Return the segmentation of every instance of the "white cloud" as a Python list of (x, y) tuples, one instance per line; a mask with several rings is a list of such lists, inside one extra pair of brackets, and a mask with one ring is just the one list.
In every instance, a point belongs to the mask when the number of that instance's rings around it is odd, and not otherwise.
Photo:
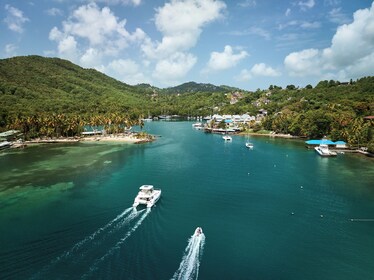
[(243, 1), (237, 4), (239, 5), (239, 6), (244, 8), (251, 7), (255, 7), (257, 4), (255, 0), (247, 0)]
[(268, 66), (264, 63), (258, 63), (260, 64), (255, 64), (251, 69), (251, 71), (252, 75), (257, 76), (262, 76), (273, 77), (280, 76), (280, 72), (272, 68), (273, 67)]
[[(60, 55), (66, 58), (71, 58), (71, 56), (66, 57), (67, 51), (67, 42), (70, 42), (69, 46), (73, 49), (76, 55), (82, 55), (80, 62), (86, 64), (92, 65), (96, 56), (98, 64), (100, 62), (100, 58), (104, 56), (114, 56), (118, 55), (120, 51), (126, 48), (131, 43), (141, 42), (145, 38), (145, 34), (139, 27), (134, 33), (130, 33), (125, 29), (126, 19), (119, 20), (108, 7), (100, 9), (94, 2), (86, 5), (81, 6), (74, 10), (67, 20), (63, 21), (61, 30), (56, 27), (52, 28), (49, 35), (49, 39), (58, 42), (58, 51)], [(93, 50), (95, 50), (95, 55), (91, 55)]]
[(159, 60), (156, 65), (155, 70), (153, 76), (162, 82), (167, 83), (173, 82), (177, 81), (185, 76), (192, 68), (196, 64), (197, 58), (191, 54), (184, 54), (186, 53), (176, 53), (167, 58)]
[(75, 61), (76, 61), (78, 56), (77, 43), (73, 36), (68, 36), (59, 41), (58, 48), (58, 53), (63, 57), (70, 60)]
[(312, 22), (301, 22), (300, 27), (303, 29), (316, 29), (321, 27), (321, 23), (316, 21)]
[(63, 14), (62, 10), (61, 10), (57, 8), (51, 8), (47, 10), (46, 9), (46, 13), (51, 16), (62, 16)]
[(16, 56), (16, 52), (18, 48), (16, 45), (12, 44), (7, 44), (5, 47), (5, 53), (7, 57), (9, 57)]
[(5, 9), (7, 13), (6, 17), (5, 17), (4, 21), (7, 25), (9, 29), (15, 32), (21, 33), (24, 31), (23, 28), (23, 24), (30, 20), (22, 14), (24, 13), (20, 10), (7, 4), (6, 6), (5, 4)]
[(243, 82), (252, 79), (252, 75), (248, 69), (244, 69), (240, 72), (239, 76), (236, 77), (236, 80)]
[(264, 39), (269, 40), (271, 36), (269, 32), (261, 28), (257, 27), (251, 27), (248, 31), (250, 34), (257, 35), (264, 38)]
[(284, 61), (285, 66), (291, 75), (298, 76), (315, 75), (321, 78), (327, 74), (342, 78), (349, 79), (364, 75), (374, 75), (374, 69), (372, 66), (374, 62), (374, 2), (370, 8), (359, 10), (354, 13), (352, 24), (345, 24), (340, 26), (332, 39), (331, 46), (322, 50), (310, 49), (292, 53), (287, 56)]
[(333, 8), (328, 14), (328, 18), (331, 22), (342, 25), (350, 22), (350, 18), (345, 14), (341, 11), (341, 8)]
[(247, 81), (255, 77), (276, 77), (281, 75), (282, 74), (278, 71), (269, 66), (268, 66), (264, 63), (258, 63), (260, 64), (255, 64), (250, 70), (246, 69), (242, 70), (239, 75), (236, 79), (239, 81)]
[(285, 13), (285, 16), (288, 17), (291, 13), (291, 9), (289, 8), (288, 7)]
[(94, 48), (88, 48), (85, 52), (80, 58), (80, 64), (85, 67), (94, 67), (102, 63), (101, 62), (102, 55), (100, 51)]
[(129, 59), (117, 59), (119, 60), (114, 60), (109, 63), (108, 66), (103, 68), (102, 71), (128, 84), (134, 85), (140, 83), (149, 82), (148, 80), (141, 71), (141, 68), (139, 64), (133, 60)]
[(313, 0), (307, 0), (305, 1), (299, 1), (298, 4), (300, 7), (300, 9), (305, 11), (305, 10), (313, 8), (315, 5), (315, 1)]
[(231, 46), (227, 45), (225, 47), (223, 52), (212, 52), (210, 56), (210, 59), (207, 66), (207, 71), (212, 70), (223, 70), (231, 68), (235, 66), (238, 62), (242, 60), (248, 56), (247, 52), (242, 50), (238, 53), (235, 54)]
[(156, 9), (155, 20), (156, 29), (163, 35), (161, 41), (155, 41), (150, 38), (145, 36), (141, 49), (148, 64), (154, 64), (155, 66), (152, 76), (162, 82), (175, 82), (182, 78), (190, 71), (197, 61), (197, 58), (188, 51), (195, 46), (203, 30), (204, 26), (223, 17), (223, 13), (226, 8), (224, 1), (214, 0), (171, 0), (171, 1)]
[(121, 4), (126, 5), (139, 6), (141, 4), (142, 0), (92, 0), (94, 1), (89, 1), (91, 2), (106, 3), (104, 4), (110, 5), (114, 5)]
[(298, 76), (317, 75), (321, 74), (320, 68), (321, 68), (320, 56), (320, 52), (316, 49), (307, 49), (300, 52), (295, 52), (291, 53), (285, 58), (284, 63), (286, 68), (292, 76)]
[(281, 30), (292, 27), (295, 29), (314, 29), (319, 28), (321, 27), (321, 23), (317, 21), (311, 22), (305, 21), (301, 21), (294, 20), (281, 24), (278, 25), (278, 29)]
[(155, 22), (157, 29), (162, 33), (163, 37), (161, 42), (154, 42), (149, 39), (142, 47), (143, 52), (148, 58), (155, 59), (164, 58), (175, 52), (187, 51), (196, 45), (198, 39), (202, 31), (203, 26), (222, 17), (222, 12), (226, 7), (225, 2), (213, 0), (171, 0), (171, 3), (166, 3), (163, 7), (156, 9)]
[(238, 31), (234, 31), (229, 33), (228, 34), (236, 36), (240, 36), (255, 35), (262, 37), (267, 40), (270, 40), (271, 36), (271, 34), (266, 30), (262, 28), (258, 27), (251, 27), (248, 29)]
[(324, 5), (329, 6), (335, 6), (339, 5), (341, 1), (339, 0), (324, 0)]

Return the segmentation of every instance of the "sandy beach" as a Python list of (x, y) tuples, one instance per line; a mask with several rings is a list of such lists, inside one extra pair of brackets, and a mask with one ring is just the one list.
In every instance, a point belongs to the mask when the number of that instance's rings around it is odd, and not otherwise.
[(18, 144), (22, 145), (37, 144), (62, 143), (66, 143), (89, 142), (118, 142), (134, 144), (149, 142), (153, 141), (153, 138), (137, 138), (135, 134), (120, 134), (116, 135), (111, 135), (101, 136), (103, 135), (95, 136), (89, 136), (77, 138), (61, 138), (41, 139), (41, 138), (23, 142)]
[(152, 140), (144, 138), (138, 138), (133, 135), (110, 135), (108, 136), (92, 136), (81, 138), (80, 141), (91, 141), (110, 142), (119, 142), (134, 143), (139, 143), (148, 142), (152, 141)]

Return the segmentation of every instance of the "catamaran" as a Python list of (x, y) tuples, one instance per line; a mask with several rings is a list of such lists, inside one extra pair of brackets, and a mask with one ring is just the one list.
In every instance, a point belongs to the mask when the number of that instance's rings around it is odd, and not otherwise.
[(147, 208), (151, 208), (159, 199), (161, 195), (161, 190), (159, 189), (154, 189), (154, 185), (143, 185), (139, 188), (140, 190), (135, 198), (133, 205), (136, 208), (139, 204), (144, 205), (146, 205)]

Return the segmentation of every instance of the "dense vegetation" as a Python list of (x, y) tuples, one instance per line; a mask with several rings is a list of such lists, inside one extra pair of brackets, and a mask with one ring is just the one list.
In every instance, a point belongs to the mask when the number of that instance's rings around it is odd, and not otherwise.
[(56, 58), (45, 58), (37, 56), (27, 56), (0, 60), (0, 131), (12, 128), (22, 130), (28, 137), (43, 136), (74, 136), (81, 132), (84, 125), (103, 125), (114, 132), (119, 131), (125, 126), (139, 123), (139, 118), (150, 115), (155, 116), (163, 114), (190, 116), (203, 116), (215, 113), (224, 114), (239, 114), (248, 113), (255, 116), (261, 108), (267, 110), (268, 114), (261, 124), (253, 124), (254, 128), (272, 130), (278, 133), (285, 133), (312, 138), (330, 137), (334, 140), (344, 140), (355, 146), (367, 145), (373, 151), (373, 120), (367, 120), (363, 118), (374, 114), (374, 77), (368, 77), (342, 84), (337, 81), (322, 81), (314, 88), (309, 84), (303, 89), (290, 84), (284, 89), (273, 84), (268, 89), (249, 92), (226, 86), (218, 86), (190, 82), (173, 88), (161, 89), (145, 84), (131, 86), (120, 82), (92, 69), (84, 69), (68, 61)]

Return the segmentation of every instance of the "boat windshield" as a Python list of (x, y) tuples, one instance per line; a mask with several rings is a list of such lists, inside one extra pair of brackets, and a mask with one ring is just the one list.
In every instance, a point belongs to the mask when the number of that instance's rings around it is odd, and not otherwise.
[(140, 190), (145, 193), (152, 192), (153, 190), (153, 186), (151, 185), (144, 185), (140, 187)]

